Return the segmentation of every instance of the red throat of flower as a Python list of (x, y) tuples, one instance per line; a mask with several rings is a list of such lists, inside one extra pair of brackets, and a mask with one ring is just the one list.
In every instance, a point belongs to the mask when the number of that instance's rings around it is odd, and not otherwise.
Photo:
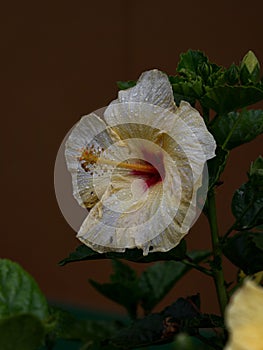
[(164, 179), (165, 175), (165, 171), (163, 159), (163, 154), (160, 152), (156, 153), (152, 153), (146, 150), (143, 150), (144, 159), (148, 159), (142, 162), (148, 167), (148, 171), (147, 172), (138, 170), (132, 170), (132, 174), (136, 176), (139, 176), (144, 179), (147, 188), (150, 188), (159, 183)]

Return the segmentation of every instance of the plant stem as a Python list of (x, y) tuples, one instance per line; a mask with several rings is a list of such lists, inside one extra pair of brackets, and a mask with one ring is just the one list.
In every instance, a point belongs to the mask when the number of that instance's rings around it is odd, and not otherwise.
[(225, 307), (226, 307), (228, 300), (222, 267), (222, 252), (219, 243), (219, 238), (217, 220), (216, 210), (215, 195), (214, 188), (209, 191), (207, 201), (208, 199), (208, 217), (211, 233), (212, 244), (214, 260), (213, 261), (213, 272), (214, 282), (216, 287), (217, 295), (221, 313), (222, 316), (224, 316)]
[(213, 276), (213, 274), (211, 270), (207, 269), (206, 268), (201, 266), (186, 259), (185, 259), (181, 261), (183, 264), (184, 262), (184, 264), (196, 269), (197, 270), (207, 275), (212, 276)]

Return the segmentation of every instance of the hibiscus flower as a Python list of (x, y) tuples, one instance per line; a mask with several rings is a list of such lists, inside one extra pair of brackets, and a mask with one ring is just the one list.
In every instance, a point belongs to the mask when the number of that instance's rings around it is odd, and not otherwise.
[(176, 246), (188, 232), (201, 210), (197, 202), (197, 192), (202, 188), (206, 193), (207, 183), (204, 174), (206, 161), (215, 156), (215, 142), (198, 111), (190, 106), (187, 102), (182, 101), (179, 107), (175, 106), (172, 88), (167, 75), (157, 70), (152, 70), (143, 73), (134, 87), (119, 92), (118, 99), (110, 103), (106, 109), (102, 118), (93, 113), (83, 117), (73, 129), (67, 141), (65, 154), (68, 168), (72, 175), (73, 193), (79, 204), (89, 210), (86, 218), (80, 227), (77, 237), (86, 245), (99, 252), (115, 251), (122, 252), (127, 248), (141, 248), (144, 255), (157, 251), (165, 252)]
[(262, 338), (263, 330), (263, 288), (251, 280), (247, 280), (241, 288), (234, 293), (226, 310), (226, 325), (230, 332), (229, 341), (225, 349), (226, 350), (262, 350), (263, 348)]

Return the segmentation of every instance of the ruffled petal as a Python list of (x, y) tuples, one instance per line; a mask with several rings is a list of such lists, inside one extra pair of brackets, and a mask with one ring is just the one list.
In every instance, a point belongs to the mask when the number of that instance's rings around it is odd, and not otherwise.
[(110, 145), (116, 141), (116, 134), (111, 133), (104, 121), (95, 114), (93, 113), (83, 117), (73, 128), (65, 146), (65, 155), (68, 169), (72, 175), (73, 195), (81, 206), (88, 208), (92, 207), (99, 199), (94, 190), (94, 183), (95, 185), (98, 181), (101, 185), (96, 187), (105, 189), (105, 186), (102, 186), (104, 182), (104, 172), (98, 170), (97, 174), (94, 173), (94, 165), (90, 166), (89, 171), (84, 170), (79, 159), (84, 149), (89, 149), (91, 148), (100, 154), (103, 149), (107, 149)]
[[(188, 130), (191, 130), (192, 134), (194, 134), (200, 145), (202, 146), (206, 159), (207, 160), (215, 156), (215, 152), (216, 144), (212, 134), (209, 133), (202, 117), (198, 111), (194, 108), (186, 101), (181, 101), (179, 108), (176, 111), (176, 113), (181, 120), (188, 126)], [(185, 130), (185, 137), (187, 137), (187, 130)]]
[(118, 134), (123, 139), (132, 138), (135, 134), (136, 137), (149, 140), (160, 145), (170, 154), (174, 154), (174, 158), (179, 161), (186, 156), (192, 168), (194, 176), (194, 181), (198, 181), (202, 173), (204, 165), (207, 160), (215, 156), (215, 152), (216, 144), (212, 136), (208, 131), (202, 118), (199, 113), (186, 102), (181, 103), (180, 107), (173, 111), (144, 103), (125, 103), (111, 104), (106, 110), (104, 115), (106, 121)]
[[(95, 249), (96, 246), (105, 247), (103, 251), (137, 247), (143, 249), (143, 244), (153, 238), (165, 229), (167, 223), (160, 221), (160, 217), (157, 213), (160, 208), (160, 202), (163, 197), (163, 190), (162, 181), (151, 188), (147, 186), (147, 175), (143, 173), (138, 174), (128, 169), (123, 168), (119, 169), (117, 164), (121, 164), (130, 159), (130, 164), (135, 161), (140, 160), (148, 162), (147, 154), (155, 154), (158, 150), (158, 146), (153, 144), (146, 140), (126, 140), (127, 144), (121, 147), (116, 143), (108, 148), (109, 155), (115, 155), (116, 168), (111, 168), (111, 173), (107, 189), (99, 201), (90, 212), (80, 229), (78, 237), (81, 241)], [(107, 159), (107, 151), (103, 156)], [(158, 169), (158, 164), (154, 164)]]
[[(139, 139), (127, 139), (121, 148), (117, 143), (110, 146), (104, 154), (105, 160), (115, 155), (116, 164), (129, 160), (143, 160), (153, 165), (160, 173), (161, 181), (151, 187), (146, 186), (145, 174), (135, 175), (126, 169), (112, 168), (108, 186), (99, 203), (93, 208), (81, 227), (78, 237), (82, 242), (99, 251), (120, 251), (125, 248), (141, 248), (146, 255), (149, 251), (167, 251), (177, 245), (190, 228), (195, 218), (196, 212), (196, 190), (194, 186), (192, 170), (186, 159), (184, 164), (176, 161), (161, 147), (147, 140)], [(163, 166), (160, 166), (160, 158), (163, 158)], [(158, 154), (158, 158), (150, 156)]]
[(263, 348), (262, 342), (263, 326), (263, 288), (257, 285), (252, 280), (247, 280), (244, 284), (232, 297), (226, 311), (226, 324), (230, 332), (229, 342), (225, 350), (262, 350)]
[(167, 109), (173, 109), (175, 106), (172, 88), (170, 83), (166, 74), (156, 69), (142, 73), (135, 86), (126, 90), (119, 91), (118, 96), (118, 100), (113, 101), (113, 103), (119, 102), (123, 103), (130, 102), (142, 102), (150, 104), (157, 105), (162, 108)]

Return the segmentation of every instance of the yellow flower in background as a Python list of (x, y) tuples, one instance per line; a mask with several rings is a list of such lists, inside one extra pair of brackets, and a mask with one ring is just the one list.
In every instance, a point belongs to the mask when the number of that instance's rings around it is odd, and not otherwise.
[[(145, 256), (148, 252), (160, 251), (165, 252), (176, 246), (187, 233), (201, 211), (204, 203), (207, 187), (205, 168), (206, 161), (215, 156), (216, 143), (208, 131), (200, 114), (186, 102), (182, 101), (179, 107), (175, 106), (172, 88), (167, 75), (157, 70), (152, 70), (142, 74), (136, 85), (132, 88), (119, 92), (118, 98), (107, 107), (102, 118), (93, 113), (83, 117), (73, 129), (67, 141), (65, 153), (68, 169), (72, 174), (73, 193), (79, 204), (90, 211), (80, 228), (77, 237), (86, 245), (99, 252), (115, 251), (122, 252), (127, 248), (141, 248)], [(197, 203), (197, 192), (203, 190), (203, 203)]]
[(259, 286), (251, 280), (246, 280), (241, 288), (234, 293), (226, 310), (226, 325), (230, 334), (228, 343), (225, 350), (263, 350), (263, 340), (262, 342), (263, 334), (263, 288)]

